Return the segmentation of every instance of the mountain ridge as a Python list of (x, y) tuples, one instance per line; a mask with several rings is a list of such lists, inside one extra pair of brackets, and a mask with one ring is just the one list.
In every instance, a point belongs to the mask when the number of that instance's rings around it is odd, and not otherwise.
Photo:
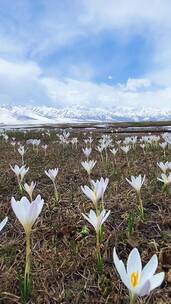
[(47, 123), (81, 122), (85, 122), (89, 121), (96, 122), (126, 122), (130, 121), (134, 122), (145, 121), (160, 121), (171, 120), (171, 110), (165, 110), (146, 108), (136, 109), (138, 108), (124, 107), (117, 107), (109, 109), (95, 108), (75, 105), (70, 107), (60, 108), (44, 106), (22, 106), (0, 105), (0, 125), (7, 124), (30, 124)]

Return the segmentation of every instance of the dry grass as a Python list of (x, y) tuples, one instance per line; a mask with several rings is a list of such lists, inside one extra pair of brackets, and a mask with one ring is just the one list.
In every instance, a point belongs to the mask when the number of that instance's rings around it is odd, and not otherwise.
[[(115, 245), (120, 257), (126, 260), (131, 249), (136, 245), (141, 253), (143, 262), (146, 263), (155, 252), (158, 256), (160, 261), (158, 271), (164, 270), (166, 274), (165, 283), (147, 298), (138, 303), (159, 304), (171, 303), (171, 290), (169, 286), (171, 279), (169, 272), (171, 268), (171, 222), (170, 218), (171, 212), (171, 198), (162, 192), (161, 187), (157, 182), (159, 171), (156, 165), (157, 161), (171, 161), (171, 155), (168, 149), (165, 160), (160, 148), (149, 150), (146, 156), (139, 147), (129, 153), (130, 163), (130, 168), (128, 168), (125, 157), (121, 151), (116, 157), (118, 165), (114, 165), (112, 154), (109, 159), (107, 164), (102, 164), (99, 153), (94, 149), (91, 159), (97, 159), (98, 161), (92, 173), (92, 178), (96, 179), (102, 176), (111, 178), (105, 197), (105, 205), (107, 210), (111, 209), (111, 214), (105, 225), (105, 235), (101, 249), (105, 260), (103, 275), (97, 273), (94, 253), (95, 235), (93, 229), (88, 225), (89, 233), (86, 237), (81, 234), (82, 227), (86, 224), (80, 212), (89, 212), (91, 204), (80, 190), (80, 186), (88, 184), (87, 177), (79, 162), (84, 159), (82, 151), (84, 133), (73, 134), (79, 136), (79, 144), (78, 149), (71, 149), (71, 145), (64, 149), (60, 144), (52, 142), (57, 138), (52, 130), (51, 136), (42, 137), (40, 133), (27, 132), (24, 136), (20, 133), (12, 134), (24, 144), (26, 138), (40, 137), (43, 143), (48, 143), (47, 158), (44, 157), (44, 151), (40, 150), (37, 156), (30, 146), (25, 157), (25, 163), (31, 168), (26, 176), (26, 182), (36, 181), (37, 185), (34, 195), (41, 194), (45, 201), (45, 205), (42, 212), (35, 225), (32, 234), (32, 274), (33, 284), (32, 299), (27, 303), (38, 304), (53, 304), (57, 303), (70, 304), (124, 304), (128, 303), (128, 292), (124, 287), (119, 278), (113, 265), (112, 252)], [(8, 164), (21, 164), (20, 156), (14, 152), (11, 145), (1, 141), (0, 146), (0, 220), (9, 215), (9, 223), (0, 234), (0, 304), (22, 303), (20, 297), (20, 282), (24, 269), (25, 253), (23, 229), (14, 215), (10, 205), (10, 197), (20, 198), (16, 179)], [(136, 175), (141, 173), (147, 176), (145, 185), (142, 189), (142, 197), (144, 204), (146, 220), (143, 224), (137, 217), (135, 221), (135, 232), (129, 239), (127, 232), (127, 221), (129, 212), (133, 212), (136, 207), (136, 199), (135, 194), (126, 181), (125, 177), (129, 178), (131, 174)], [(60, 170), (57, 178), (58, 190), (60, 194), (60, 200), (57, 204), (53, 197), (53, 185), (44, 173), (44, 169), (53, 168), (58, 166)], [(97, 139), (99, 135), (96, 131), (93, 137)]]

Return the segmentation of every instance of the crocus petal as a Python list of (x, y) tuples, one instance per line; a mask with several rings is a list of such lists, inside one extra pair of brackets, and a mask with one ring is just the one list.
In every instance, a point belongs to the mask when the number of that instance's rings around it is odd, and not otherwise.
[(136, 290), (136, 294), (141, 297), (148, 295), (149, 295), (150, 291), (151, 285), (149, 280), (147, 280), (143, 286), (139, 289)]
[(154, 274), (157, 268), (158, 264), (158, 260), (157, 255), (153, 255), (149, 262), (146, 265), (143, 269), (141, 275), (141, 280), (140, 284), (144, 285), (145, 282), (151, 278)]
[(0, 223), (0, 231), (3, 229), (6, 224), (8, 220), (8, 217), (4, 217), (6, 218)]
[(86, 215), (82, 213), (83, 216), (94, 228), (96, 231), (97, 221), (97, 220), (95, 212), (92, 210), (89, 211), (91, 212), (87, 215)]
[(97, 222), (96, 231), (98, 232), (103, 222), (103, 219), (105, 215), (106, 211), (103, 209), (100, 214), (97, 218)]
[(126, 181), (132, 186), (132, 182), (128, 179), (126, 177)]
[(43, 207), (44, 201), (45, 200), (41, 199), (40, 195), (38, 195), (35, 200), (31, 203), (30, 207), (29, 216), (30, 222), (30, 226), (32, 227), (40, 213)]
[(142, 265), (141, 258), (139, 252), (137, 248), (134, 248), (130, 253), (128, 257), (127, 264), (127, 271), (129, 278), (133, 272), (138, 272), (139, 275), (141, 275)]
[(90, 210), (89, 214), (89, 218), (91, 222), (91, 223), (95, 229), (96, 231), (97, 229), (97, 217), (95, 212), (93, 211), (95, 210)]
[(146, 176), (146, 175), (143, 176), (142, 185), (144, 183)]
[(30, 204), (29, 200), (25, 197), (22, 197), (21, 201), (16, 201), (13, 196), (11, 200), (11, 202), (12, 208), (16, 216), (20, 222), (23, 226), (28, 225), (28, 216), (30, 208)]
[(126, 271), (124, 264), (122, 261), (122, 260), (119, 259), (116, 252), (116, 250), (114, 247), (113, 254), (113, 258), (115, 266), (120, 276), (122, 281), (127, 288), (130, 289), (131, 286), (130, 285), (129, 279), (127, 274)]
[(94, 194), (92, 190), (87, 186), (82, 187), (81, 185), (81, 189), (86, 196), (92, 201), (94, 202)]
[(44, 201), (39, 194), (36, 199), (31, 203), (29, 201), (26, 197), (21, 197), (23, 198), (19, 201), (16, 201), (13, 197), (11, 200), (11, 205), (14, 212), (16, 216), (20, 222), (23, 226), (26, 234), (30, 233), (31, 228), (42, 209)]
[(105, 214), (102, 220), (102, 225), (104, 223), (110, 214), (111, 211), (109, 210), (106, 214), (106, 216)]
[(164, 272), (161, 272), (153, 276), (152, 277), (150, 280), (150, 286), (151, 284), (150, 291), (161, 285), (162, 281), (163, 282), (165, 274)]

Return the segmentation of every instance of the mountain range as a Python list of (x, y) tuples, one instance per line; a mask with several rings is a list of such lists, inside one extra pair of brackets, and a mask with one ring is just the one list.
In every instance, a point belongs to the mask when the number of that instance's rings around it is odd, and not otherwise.
[(74, 105), (74, 106), (62, 108), (58, 108), (45, 106), (14, 106), (2, 105), (0, 108), (0, 126), (4, 125), (33, 124), (45, 124), (77, 122), (121, 122), (150, 121), (171, 120), (171, 110), (165, 110), (146, 108), (140, 108), (142, 109), (126, 107), (122, 108), (118, 107), (105, 109), (81, 106)]

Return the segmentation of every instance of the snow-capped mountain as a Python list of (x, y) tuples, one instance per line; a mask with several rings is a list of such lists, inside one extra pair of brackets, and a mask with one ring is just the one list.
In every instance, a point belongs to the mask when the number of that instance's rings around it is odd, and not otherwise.
[(140, 109), (127, 107), (121, 108), (102, 109), (100, 108), (91, 108), (80, 106), (76, 106), (61, 108), (56, 108), (44, 106), (39, 107), (25, 106), (8, 106), (0, 106), (0, 124), (3, 125), (29, 124), (44, 124), (78, 122), (107, 122), (138, 121), (152, 121), (167, 120), (171, 120), (171, 110), (167, 110), (151, 109), (150, 108), (146, 109), (144, 108)]

